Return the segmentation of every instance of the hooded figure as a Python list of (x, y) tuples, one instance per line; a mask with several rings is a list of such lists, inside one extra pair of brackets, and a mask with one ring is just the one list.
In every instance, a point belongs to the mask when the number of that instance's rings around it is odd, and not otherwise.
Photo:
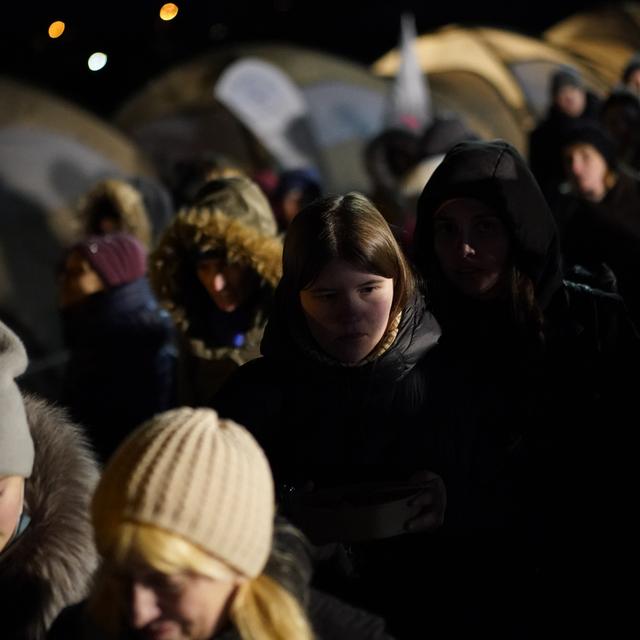
[(242, 364), (259, 355), (259, 345), (275, 288), (280, 277), (282, 244), (277, 237), (277, 227), (269, 203), (257, 185), (247, 178), (236, 176), (212, 181), (203, 187), (193, 204), (182, 209), (150, 257), (150, 278), (159, 300), (170, 312), (181, 335), (179, 362), (178, 397), (181, 403), (196, 406), (210, 404), (212, 397), (225, 379)]
[[(602, 596), (598, 588), (616, 576), (616, 563), (625, 552), (628, 529), (624, 504), (634, 480), (625, 460), (630, 444), (624, 416), (635, 393), (627, 373), (638, 357), (638, 337), (620, 297), (563, 281), (558, 237), (554, 218), (533, 176), (514, 147), (503, 141), (461, 143), (450, 151), (427, 184), (419, 201), (414, 250), (415, 261), (431, 292), (431, 307), (442, 326), (442, 337), (431, 377), (435, 382), (434, 395), (442, 403), (433, 442), (437, 462), (431, 467), (444, 478), (448, 496), (447, 517), (442, 532), (467, 541), (462, 547), (454, 544), (445, 568), (453, 593), (467, 601), (454, 603), (474, 612), (499, 637), (540, 635), (531, 619), (544, 625), (550, 620), (568, 629), (579, 617), (585, 628), (608, 619), (619, 593)], [(606, 504), (608, 535), (603, 537), (594, 503)], [(596, 471), (602, 482), (585, 496), (583, 480)], [(589, 616), (572, 617), (595, 597)]]
[(98, 476), (97, 465), (80, 429), (69, 421), (63, 412), (34, 397), (23, 398), (13, 379), (26, 369), (27, 357), (21, 342), (4, 324), (0, 323), (0, 471), (0, 596), (2, 616), (2, 637), (8, 640), (43, 640), (49, 626), (62, 608), (79, 601), (86, 595), (97, 561), (88, 514), (89, 501)]

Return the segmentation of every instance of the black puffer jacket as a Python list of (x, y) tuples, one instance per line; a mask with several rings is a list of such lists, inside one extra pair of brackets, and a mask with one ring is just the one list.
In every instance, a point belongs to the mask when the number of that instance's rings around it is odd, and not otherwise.
[[(639, 355), (638, 337), (620, 297), (562, 281), (559, 245), (554, 220), (543, 196), (522, 158), (512, 146), (502, 141), (458, 144), (446, 157), (427, 184), (419, 202), (414, 251), (416, 263), (431, 286), (433, 311), (442, 324), (443, 337), (429, 364), (434, 396), (439, 399), (432, 430), (433, 470), (443, 475), (448, 491), (447, 515), (442, 533), (447, 547), (441, 574), (451, 589), (451, 603), (480, 616), (496, 636), (529, 637), (541, 633), (529, 620), (548, 621), (558, 614), (567, 626), (586, 601), (592, 603), (601, 581), (617, 575), (609, 555), (619, 552), (628, 533), (625, 503), (635, 482), (627, 456), (634, 439), (623, 413), (632, 407), (633, 384), (628, 375)], [(512, 263), (531, 280), (542, 322), (518, 321), (511, 300), (473, 300), (460, 295), (445, 281), (435, 257), (433, 217), (443, 202), (456, 197), (472, 197), (490, 205), (502, 219), (510, 234)], [(581, 619), (587, 628), (600, 610), (594, 607)], [(470, 584), (462, 606), (460, 583)], [(596, 505), (606, 505), (606, 526)], [(566, 594), (583, 602), (575, 608)], [(601, 526), (610, 530), (603, 538)], [(584, 479), (599, 477), (593, 484)]]
[(263, 357), (245, 365), (230, 379), (216, 399), (215, 407), (221, 415), (232, 418), (250, 429), (266, 451), (279, 484), (298, 485), (310, 480), (317, 484), (341, 484), (410, 474), (412, 470), (424, 468), (424, 453), (416, 449), (416, 431), (422, 428), (420, 413), (424, 402), (424, 382), (421, 371), (416, 365), (436, 343), (440, 333), (433, 316), (426, 311), (422, 298), (416, 298), (403, 312), (395, 342), (382, 355), (361, 366), (347, 367), (320, 355), (301, 317), (291, 319), (277, 294), (276, 308), (268, 323), (262, 345)]
[(361, 366), (345, 367), (319, 353), (301, 316), (291, 313), (277, 295), (275, 313), (270, 318), (262, 345), (263, 357), (243, 366), (224, 386), (215, 405), (221, 415), (230, 417), (248, 427), (266, 450), (276, 478), (281, 508), (320, 547), (315, 584), (386, 618), (394, 635), (407, 638), (426, 629), (421, 607), (407, 605), (406, 591), (416, 592), (411, 578), (421, 579), (421, 572), (410, 572), (418, 554), (422, 555), (428, 534), (406, 534), (405, 523), (418, 513), (410, 501), (417, 489), (405, 484), (415, 472), (429, 469), (430, 453), (425, 440), (430, 427), (428, 409), (430, 399), (421, 361), (428, 358), (440, 335), (439, 327), (419, 296), (404, 309), (395, 339), (387, 351)]

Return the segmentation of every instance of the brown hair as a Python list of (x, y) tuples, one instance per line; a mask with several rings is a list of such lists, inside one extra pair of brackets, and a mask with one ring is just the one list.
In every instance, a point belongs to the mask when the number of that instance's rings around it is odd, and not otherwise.
[(282, 285), (287, 295), (297, 298), (299, 292), (312, 284), (326, 265), (333, 259), (342, 259), (358, 269), (384, 277), (393, 279), (394, 293), (390, 319), (394, 318), (406, 305), (411, 298), (416, 287), (415, 278), (407, 261), (386, 220), (369, 199), (355, 191), (345, 195), (322, 198), (305, 207), (293, 220), (287, 231), (284, 244)]

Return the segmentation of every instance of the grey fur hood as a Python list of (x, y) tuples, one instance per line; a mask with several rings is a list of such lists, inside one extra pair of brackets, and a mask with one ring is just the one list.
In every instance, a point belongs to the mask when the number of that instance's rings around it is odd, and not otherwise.
[(24, 402), (35, 449), (35, 458), (32, 476), (26, 481), (25, 496), (26, 507), (31, 519), (29, 527), (0, 554), (0, 600), (3, 606), (1, 638), (8, 640), (40, 640), (61, 609), (82, 599), (87, 593), (91, 577), (97, 565), (97, 559), (89, 516), (88, 505), (99, 475), (97, 463), (80, 428), (69, 421), (65, 412), (38, 398), (26, 396)]

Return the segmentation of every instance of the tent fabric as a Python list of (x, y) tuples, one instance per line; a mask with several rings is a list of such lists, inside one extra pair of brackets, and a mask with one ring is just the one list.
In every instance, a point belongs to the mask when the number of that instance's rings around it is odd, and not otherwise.
[(27, 387), (46, 394), (52, 389), (39, 386), (39, 372), (56, 368), (63, 360), (57, 304), (57, 269), (64, 248), (74, 241), (79, 230), (73, 210), (80, 198), (96, 180), (109, 176), (137, 176), (149, 178), (153, 176), (151, 166), (137, 148), (113, 127), (81, 109), (54, 96), (10, 79), (0, 78), (0, 318), (16, 330), (25, 343), (30, 359), (30, 367), (24, 380)]
[(610, 88), (620, 81), (624, 66), (633, 53), (640, 49), (640, 2), (624, 2), (605, 5), (595, 9), (577, 13), (561, 21), (546, 31), (543, 35), (544, 40), (562, 50), (566, 51), (580, 59), (583, 65), (594, 71)]
[(127, 136), (106, 122), (82, 108), (52, 94), (4, 76), (0, 76), (0, 127), (21, 124), (27, 126), (42, 126), (63, 135), (67, 135), (82, 144), (92, 148), (116, 165), (124, 172), (131, 174), (153, 174), (152, 166), (140, 151), (130, 141)]
[[(115, 117), (115, 122), (146, 150), (151, 149), (156, 165), (166, 172), (173, 159), (160, 156), (163, 145), (158, 143), (166, 134), (164, 123), (179, 118), (183, 126), (197, 113), (220, 112), (224, 109), (213, 97), (213, 90), (220, 75), (234, 62), (249, 57), (261, 59), (279, 68), (298, 86), (308, 103), (307, 126), (313, 132), (316, 149), (315, 163), (323, 175), (323, 183), (328, 191), (368, 190), (370, 185), (362, 158), (367, 140), (380, 131), (383, 125), (383, 107), (387, 92), (387, 82), (374, 76), (367, 67), (327, 54), (295, 46), (262, 44), (257, 45), (240, 45), (211, 52), (174, 68), (149, 83), (139, 92), (130, 98)], [(253, 149), (246, 144), (251, 135), (245, 128), (242, 141), (237, 124), (227, 132), (235, 131), (242, 148), (241, 155), (234, 152), (234, 135), (225, 135), (217, 141), (217, 132), (223, 130), (215, 125), (209, 128), (205, 141), (215, 146), (212, 150), (223, 154), (242, 168), (249, 171), (262, 168), (261, 164), (278, 164), (265, 151), (264, 145), (254, 137)], [(187, 146), (183, 150), (198, 152), (197, 145)]]
[[(560, 64), (570, 64), (580, 69), (588, 86), (597, 93), (604, 93), (607, 85), (595, 71), (582, 65), (573, 54), (545, 41), (502, 29), (479, 27), (468, 28), (452, 25), (418, 37), (416, 47), (423, 72), (427, 74), (432, 85), (443, 84), (447, 102), (455, 102), (459, 113), (482, 137), (501, 137), (509, 141), (522, 152), (526, 152), (527, 135), (548, 105), (548, 77)], [(393, 77), (399, 66), (399, 51), (395, 49), (384, 55), (372, 65), (373, 72), (384, 77)], [(469, 88), (467, 81), (473, 83), (473, 91)]]

